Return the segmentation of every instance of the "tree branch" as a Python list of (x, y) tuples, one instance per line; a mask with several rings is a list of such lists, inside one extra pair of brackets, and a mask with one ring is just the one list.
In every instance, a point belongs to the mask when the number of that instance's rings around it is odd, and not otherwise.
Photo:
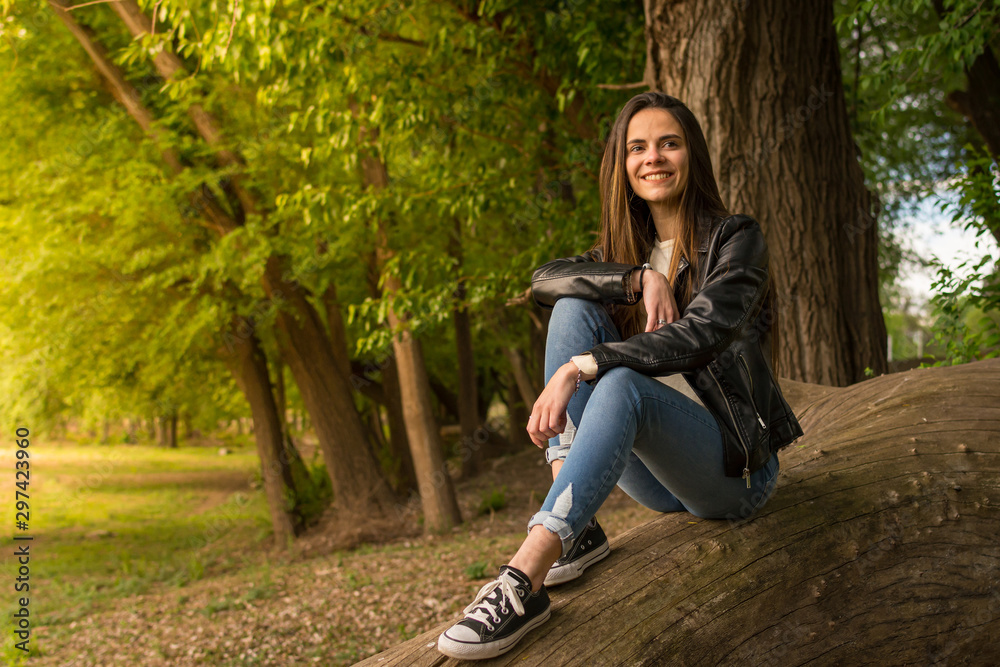
[(76, 22), (68, 13), (69, 8), (62, 4), (62, 0), (49, 0), (49, 4), (59, 18), (85, 50), (115, 97), (148, 136), (160, 147), (161, 155), (174, 174), (180, 173), (184, 168), (175, 150), (162, 145), (164, 142), (160, 133), (154, 126), (154, 118), (147, 108), (141, 103), (141, 94), (125, 78), (121, 70), (111, 62), (104, 47), (94, 39), (92, 31)]
[[(192, 103), (187, 107), (187, 112), (202, 139), (215, 150), (216, 158), (220, 165), (225, 167), (234, 166), (242, 167), (245, 163), (240, 157), (230, 150), (222, 147), (222, 132), (219, 121), (198, 103)], [(112, 7), (135, 38), (152, 34), (153, 24), (134, 0), (115, 0)], [(153, 58), (154, 65), (163, 79), (169, 81), (189, 75), (185, 66), (177, 55), (168, 49), (168, 45), (164, 43), (162, 48)], [(240, 184), (240, 175), (235, 174), (230, 177), (232, 190), (245, 213), (253, 213), (257, 208), (256, 198)]]

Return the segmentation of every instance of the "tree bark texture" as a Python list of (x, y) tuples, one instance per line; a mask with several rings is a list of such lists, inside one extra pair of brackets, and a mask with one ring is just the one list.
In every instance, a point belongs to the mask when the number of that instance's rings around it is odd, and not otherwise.
[[(476, 432), (481, 425), (478, 407), (478, 391), (471, 325), (468, 308), (464, 303), (466, 296), (465, 280), (460, 274), (455, 293), (456, 306), (453, 312), (453, 321), (456, 343), (456, 356), (459, 385), (458, 400), (458, 412), (461, 434), (462, 475), (467, 478), (477, 474), (484, 459), (483, 447), (476, 440)], [(454, 221), (454, 231), (450, 248), (452, 256), (456, 258), (459, 272), (463, 271), (462, 223), (457, 217)]]
[(397, 491), (404, 495), (408, 495), (412, 491), (418, 491), (417, 478), (406, 430), (406, 424), (400, 390), (400, 385), (396, 361), (395, 357), (389, 357), (382, 366), (383, 389), (390, 435), (390, 447), (394, 457), (399, 463), (399, 470), (397, 484)]
[[(783, 453), (777, 492), (750, 521), (702, 520), (686, 513), (666, 514), (612, 540), (612, 554), (577, 581), (552, 590), (553, 618), (526, 636), (513, 651), (481, 665), (613, 665), (996, 664), (1000, 657), (1000, 511), (1000, 403), (1000, 359), (887, 375), (841, 389), (783, 380), (783, 388), (806, 434)], [(368, 660), (363, 665), (458, 665), (437, 652), (433, 643), (450, 622)]]
[[(396, 491), (407, 497), (411, 492), (419, 493), (416, 474), (407, 434), (400, 389), (398, 368), (393, 354), (388, 354), (371, 368), (381, 370), (382, 382), (382, 400), (386, 407), (390, 438), (390, 446), (394, 457), (399, 463)], [(373, 248), (371, 252), (366, 254), (366, 282), (371, 298), (377, 300), (382, 298), (382, 291), (379, 284), (378, 252)], [(367, 369), (356, 373), (356, 377), (366, 380), (359, 383), (363, 392), (368, 385)], [(374, 164), (369, 168), (377, 168), (378, 164)], [(377, 177), (377, 172), (372, 175)]]
[[(420, 341), (405, 327), (393, 340), (405, 425), (421, 499), (424, 517), (424, 528), (426, 532), (443, 532), (461, 523), (461, 516), (451, 477), (445, 464), (440, 431), (433, 414), (433, 407), (430, 400), (430, 389)], [(391, 307), (388, 312), (389, 326), (395, 329), (402, 323)], [(389, 292), (400, 287), (392, 284), (395, 279), (387, 278), (386, 283)]]
[[(237, 343), (227, 358), (229, 368), (250, 406), (255, 428), (254, 433), (257, 450), (261, 463), (264, 489), (268, 502), (274, 532), (278, 545), (284, 545), (299, 532), (301, 525), (300, 517), (289, 509), (289, 501), (295, 499), (295, 486), (284, 443), (284, 425), (273, 394), (265, 356), (255, 336), (248, 336)], [(239, 330), (239, 323), (233, 329)]]
[(327, 317), (327, 325), (335, 358), (339, 371), (344, 378), (350, 378), (352, 374), (350, 360), (350, 350), (348, 337), (337, 293), (336, 285), (331, 282), (323, 293), (323, 304), (325, 308)]
[(325, 329), (317, 311), (305, 297), (301, 286), (288, 282), (283, 276), (282, 265), (275, 256), (267, 260), (264, 289), (272, 300), (281, 303), (276, 320), (280, 331), (277, 337), (282, 356), (288, 363), (314, 427), (333, 488), (335, 505), (346, 517), (378, 514), (389, 516), (394, 504), (394, 497), (372, 452), (362, 420), (355, 406), (346, 377), (341, 375)]
[(850, 131), (842, 84), (832, 2), (802, 2), (798, 0), (708, 1), (645, 0), (647, 35), (647, 84), (684, 101), (702, 124), (723, 199), (733, 212), (750, 214), (760, 222), (768, 241), (780, 312), (780, 374), (802, 381), (840, 386), (863, 380), (866, 366), (879, 373), (887, 370), (886, 330), (878, 297), (877, 227)]
[[(407, 315), (399, 312), (390, 304), (387, 316), (389, 327), (400, 332), (392, 338), (406, 431), (415, 471), (424, 515), (424, 530), (429, 533), (442, 532), (462, 522), (452, 480), (444, 461), (443, 444), (430, 399), (431, 389), (420, 342), (406, 324)], [(382, 189), (388, 187), (389, 180), (385, 164), (377, 155), (363, 154), (361, 158), (362, 177), (364, 188)], [(388, 239), (387, 220), (378, 220), (376, 247), (376, 262), (380, 268), (393, 255)], [(386, 275), (384, 282), (385, 296), (391, 300), (394, 293), (401, 290), (402, 284), (398, 276)], [(362, 127), (360, 133), (362, 141), (376, 139), (378, 130)]]

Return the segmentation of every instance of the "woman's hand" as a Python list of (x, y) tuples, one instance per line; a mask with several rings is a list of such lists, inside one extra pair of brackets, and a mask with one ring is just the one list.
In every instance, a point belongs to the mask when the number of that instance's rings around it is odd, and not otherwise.
[[(659, 320), (664, 320), (668, 323), (672, 323), (680, 317), (672, 289), (667, 279), (663, 274), (651, 269), (647, 269), (642, 276), (642, 296), (647, 315), (647, 322), (644, 332), (654, 331), (665, 325), (656, 323)], [(633, 282), (633, 287), (637, 291), (639, 286)]]
[[(566, 422), (566, 408), (576, 389), (576, 381), (579, 369), (571, 360), (559, 368), (551, 378), (543, 391), (534, 403), (526, 429), (533, 443), (540, 448), (546, 447), (549, 439), (565, 431)], [(593, 376), (584, 375), (581, 379), (588, 379)]]

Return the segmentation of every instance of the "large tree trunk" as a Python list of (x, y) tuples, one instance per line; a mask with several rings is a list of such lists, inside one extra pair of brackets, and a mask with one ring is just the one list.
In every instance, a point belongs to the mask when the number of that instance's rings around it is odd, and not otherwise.
[[(289, 509), (290, 501), (295, 499), (295, 485), (285, 450), (283, 421), (273, 395), (266, 359), (255, 336), (242, 337), (228, 355), (224, 349), (219, 355), (225, 357), (229, 368), (250, 406), (254, 424), (254, 432), (257, 450), (261, 462), (264, 487), (276, 540), (279, 545), (286, 545), (297, 533), (301, 526), (301, 518)], [(238, 331), (240, 326), (238, 322), (232, 327)]]
[[(786, 396), (798, 415), (806, 435), (782, 453), (778, 491), (751, 521), (700, 520), (686, 513), (667, 514), (612, 540), (612, 556), (588, 570), (583, 579), (552, 591), (553, 619), (525, 637), (512, 652), (481, 665), (609, 665), (996, 664), (1000, 657), (1000, 611), (998, 523), (1000, 500), (1000, 359), (884, 376), (841, 389), (782, 381)], [(366, 661), (362, 665), (453, 665), (433, 648), (437, 637), (453, 620)]]
[(877, 227), (850, 131), (843, 92), (831, 1), (780, 0), (679, 2), (668, 0), (645, 0), (648, 45), (646, 83), (685, 102), (702, 124), (723, 197), (732, 211), (750, 214), (760, 221), (769, 244), (780, 313), (780, 374), (797, 380), (841, 386), (864, 379), (866, 366), (879, 373), (887, 370), (886, 332), (878, 296)]

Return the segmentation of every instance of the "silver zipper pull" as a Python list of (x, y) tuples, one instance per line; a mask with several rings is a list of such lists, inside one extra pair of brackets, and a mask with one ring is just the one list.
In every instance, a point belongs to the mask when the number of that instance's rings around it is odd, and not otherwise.
[(747, 487), (749, 490), (751, 487), (750, 476), (750, 472), (748, 468), (744, 468), (742, 477), (746, 479)]
[(761, 426), (761, 428), (766, 430), (766, 425), (761, 416), (757, 412), (757, 417), (758, 421)]

